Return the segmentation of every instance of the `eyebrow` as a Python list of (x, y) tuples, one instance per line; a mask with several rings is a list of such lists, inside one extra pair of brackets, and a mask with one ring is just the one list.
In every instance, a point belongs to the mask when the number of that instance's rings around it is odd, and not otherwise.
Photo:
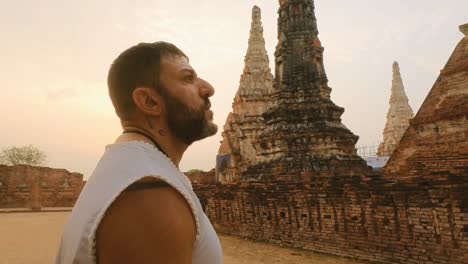
[(183, 69), (179, 72), (188, 72), (196, 76), (197, 76), (197, 73), (192, 69), (187, 68)]

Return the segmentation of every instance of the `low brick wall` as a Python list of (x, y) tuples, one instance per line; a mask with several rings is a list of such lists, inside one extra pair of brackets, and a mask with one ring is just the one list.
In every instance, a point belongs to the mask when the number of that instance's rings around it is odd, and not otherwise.
[(0, 208), (32, 208), (39, 209), (42, 207), (73, 207), (85, 183), (83, 180), (83, 175), (78, 173), (71, 173), (64, 169), (56, 169), (44, 167), (25, 166), (21, 165), (17, 166), (8, 166), (0, 165)]
[(237, 184), (195, 185), (195, 190), (208, 216), (218, 232), (278, 244), (285, 246), (374, 261), (397, 263), (468, 263), (468, 182), (451, 180), (429, 183), (400, 184), (383, 181), (381, 175), (376, 174), (369, 177), (322, 177), (318, 175), (301, 175), (301, 181), (251, 182), (242, 182)]

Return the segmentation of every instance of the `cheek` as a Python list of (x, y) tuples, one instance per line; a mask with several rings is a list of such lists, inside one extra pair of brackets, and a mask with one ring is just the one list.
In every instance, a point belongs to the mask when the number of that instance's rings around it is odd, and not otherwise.
[(192, 111), (199, 111), (203, 110), (205, 103), (205, 101), (201, 98), (199, 94), (196, 86), (192, 85), (182, 85), (178, 84), (180, 85), (174, 85), (172, 89), (172, 93), (175, 98), (182, 104), (188, 108)]
[(198, 93), (194, 92), (187, 92), (185, 95), (183, 100), (185, 104), (194, 110), (199, 110), (203, 108), (205, 103), (204, 100), (200, 97)]

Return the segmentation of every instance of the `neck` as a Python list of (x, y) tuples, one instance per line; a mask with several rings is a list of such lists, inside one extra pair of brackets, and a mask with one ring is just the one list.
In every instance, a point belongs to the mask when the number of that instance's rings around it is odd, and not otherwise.
[[(188, 146), (176, 138), (166, 130), (167, 132), (164, 134), (160, 134), (157, 130), (159, 129), (148, 129), (137, 126), (131, 125), (123, 125), (123, 131), (130, 131), (135, 130), (146, 134), (159, 144), (159, 145), (171, 161), (178, 167), (183, 155), (186, 150)], [(154, 143), (149, 139), (147, 137), (137, 133), (127, 133), (120, 135), (116, 142), (116, 143), (120, 143), (130, 141), (137, 141), (135, 140), (143, 141), (149, 143), (153, 145)]]

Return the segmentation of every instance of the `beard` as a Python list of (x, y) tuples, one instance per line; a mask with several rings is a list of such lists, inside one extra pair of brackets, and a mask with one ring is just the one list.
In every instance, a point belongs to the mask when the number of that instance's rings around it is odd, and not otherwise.
[(211, 121), (208, 116), (208, 108), (210, 103), (208, 98), (204, 98), (205, 104), (197, 110), (192, 109), (185, 104), (178, 98), (171, 95), (166, 91), (161, 93), (162, 96), (165, 102), (167, 113), (168, 127), (175, 136), (189, 146), (194, 142), (216, 134), (218, 126)]

